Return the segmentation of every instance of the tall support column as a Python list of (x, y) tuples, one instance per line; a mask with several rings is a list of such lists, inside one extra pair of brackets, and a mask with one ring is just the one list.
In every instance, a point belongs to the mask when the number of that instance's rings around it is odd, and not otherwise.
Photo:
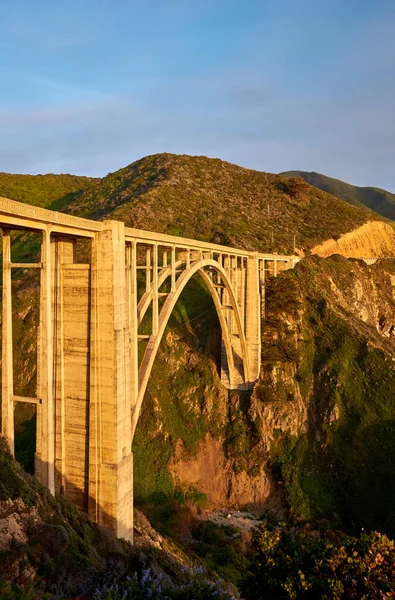
[(65, 432), (66, 411), (65, 400), (65, 368), (64, 345), (64, 295), (63, 266), (73, 264), (75, 253), (75, 241), (70, 239), (58, 237), (51, 246), (53, 247), (52, 257), (54, 294), (53, 300), (54, 328), (54, 394), (55, 416), (55, 490), (58, 494), (66, 489), (66, 455)]
[[(237, 257), (233, 255), (230, 258), (230, 279), (236, 300), (237, 303), (237, 281), (236, 277), (237, 271), (237, 263), (236, 265)], [(231, 319), (230, 332), (232, 336), (238, 333), (236, 320), (232, 314)]]
[[(223, 260), (223, 267), (229, 279), (230, 279), (229, 274), (230, 274), (229, 255), (224, 255)], [(222, 304), (228, 307), (230, 302), (229, 298), (229, 294), (226, 288), (222, 288)], [(227, 325), (229, 331), (231, 331), (231, 311), (226, 308), (225, 313), (225, 318)]]
[(137, 247), (136, 243), (127, 246), (127, 250), (126, 254), (127, 260), (127, 296), (129, 315), (129, 347), (131, 398), (131, 408), (133, 413), (136, 403), (138, 391), (138, 340), (137, 295)]
[(37, 437), (40, 437), (40, 445), (37, 453), (38, 463), (38, 475), (42, 484), (49, 488), (50, 492), (55, 494), (55, 424), (53, 382), (54, 356), (52, 303), (52, 293), (51, 232), (48, 226), (42, 233), (41, 256), (42, 263), (40, 293), (40, 318), (37, 371), (38, 375), (38, 396), (41, 400), (41, 408), (39, 422), (41, 428), (37, 432)]
[(243, 327), (245, 327), (246, 291), (246, 279), (245, 258), (240, 256), (239, 281), (238, 292), (239, 298), (238, 298), (240, 309), (240, 313)]
[(260, 371), (261, 353), (261, 316), (260, 293), (259, 279), (258, 256), (258, 252), (255, 256), (249, 256), (247, 260), (246, 285), (246, 293), (245, 302), (246, 310), (245, 314), (246, 326), (246, 342), (249, 361), (249, 384), (252, 388), (253, 383), (257, 380)]
[(130, 335), (128, 324), (128, 305), (126, 295), (124, 223), (105, 220), (103, 231), (98, 233), (93, 243), (92, 282), (91, 374), (90, 383), (90, 410), (89, 495), (88, 516), (97, 523), (113, 532), (116, 536), (132, 541), (133, 533), (133, 468), (131, 448), (131, 405), (136, 393), (131, 389), (130, 366), (126, 342)]
[(12, 455), (14, 455), (14, 417), (13, 402), (12, 398), (13, 394), (13, 368), (12, 303), (11, 260), (11, 239), (9, 230), (3, 229), (3, 262), (2, 269), (3, 283), (2, 306), (2, 434), (8, 442)]
[(151, 247), (150, 247), (146, 249), (146, 292), (149, 293), (151, 288)]

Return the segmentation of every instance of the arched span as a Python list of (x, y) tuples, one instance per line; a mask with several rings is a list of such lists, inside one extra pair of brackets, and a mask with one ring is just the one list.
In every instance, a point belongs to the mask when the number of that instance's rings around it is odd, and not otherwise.
[(212, 259), (203, 259), (190, 264), (190, 268), (182, 272), (177, 280), (175, 292), (169, 293), (159, 315), (158, 328), (157, 334), (150, 336), (139, 371), (139, 377), (138, 394), (132, 418), (132, 439), (133, 439), (141, 408), (142, 403), (156, 355), (170, 316), (183, 290), (192, 277), (198, 272), (203, 278), (207, 285), (214, 302), (217, 312), (221, 327), (224, 344), (228, 362), (230, 383), (231, 386), (234, 366), (233, 352), (230, 333), (225, 319), (220, 300), (210, 277), (204, 269), (209, 268), (220, 274), (222, 282), (229, 295), (229, 301), (232, 308), (240, 341), (240, 345), (243, 364), (244, 380), (247, 381), (248, 365), (248, 357), (244, 330), (239, 308), (234, 291), (225, 269), (216, 261)]
[[(138, 323), (141, 323), (148, 308), (152, 300), (153, 296), (153, 285), (151, 285), (151, 289), (145, 292), (141, 298), (139, 302), (137, 307), (138, 317)], [(170, 265), (163, 268), (158, 274), (158, 288), (162, 287), (161, 286), (168, 277), (171, 276), (171, 267)], [(183, 261), (179, 260), (175, 262), (175, 269), (176, 269), (186, 264)]]

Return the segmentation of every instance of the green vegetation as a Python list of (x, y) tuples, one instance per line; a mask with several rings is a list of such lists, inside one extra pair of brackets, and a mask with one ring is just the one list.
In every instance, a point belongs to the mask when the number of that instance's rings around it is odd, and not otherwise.
[(260, 465), (267, 459), (267, 455), (264, 446), (260, 444), (259, 430), (256, 423), (249, 413), (250, 406), (251, 392), (241, 392), (231, 391), (229, 395), (227, 421), (225, 431), (224, 449), (227, 458), (232, 462), (232, 466), (235, 473), (245, 471), (252, 476), (256, 475), (259, 470)]
[(297, 247), (309, 248), (330, 237), (338, 237), (370, 220), (381, 218), (367, 210), (351, 206), (298, 180), (292, 181), (282, 176), (245, 169), (217, 159), (195, 156), (160, 154), (146, 157), (104, 178), (97, 184), (89, 188), (66, 206), (64, 210), (73, 214), (99, 219), (110, 217), (124, 221), (128, 226), (188, 237), (253, 250), (263, 251), (292, 252), (295, 234)]
[[(0, 500), (16, 500), (20, 498), (25, 505), (19, 508), (28, 534), (28, 541), (24, 543), (14, 543), (9, 551), (0, 552), (0, 581), (14, 580), (15, 566), (21, 560), (21, 569), (33, 567), (39, 578), (37, 588), (41, 588), (40, 579), (60, 586), (63, 590), (72, 589), (81, 579), (84, 570), (90, 570), (93, 576), (105, 570), (103, 552), (110, 549), (99, 529), (88, 521), (87, 517), (78, 511), (69, 501), (61, 497), (54, 498), (49, 492), (40, 486), (36, 479), (24, 473), (7, 452), (4, 442), (0, 437), (0, 467), (1, 471), (0, 492)], [(117, 544), (121, 552), (123, 544)]]
[(98, 180), (93, 178), (66, 174), (27, 175), (19, 174), (0, 173), (0, 196), (14, 200), (54, 210), (59, 210), (78, 195), (83, 189), (93, 185)]
[(19, 476), (15, 473), (15, 466), (10, 455), (3, 439), (0, 436), (0, 469), (1, 473), (0, 486), (0, 500), (14, 499), (21, 498), (26, 505), (30, 506), (34, 504), (35, 496), (35, 488), (29, 485), (23, 477)]
[[(352, 317), (352, 290), (357, 279), (362, 282), (368, 270), (359, 263), (335, 257), (327, 260), (315, 259), (304, 263), (298, 271), (284, 276), (282, 287), (286, 286), (286, 279), (293, 283), (287, 290), (294, 290), (294, 303), (288, 299), (281, 308), (278, 303), (282, 299), (275, 292), (280, 280), (272, 283), (267, 302), (269, 325), (277, 331), (275, 338), (280, 339), (293, 311), (288, 308), (298, 302), (302, 312), (296, 326), (299, 339), (297, 355), (291, 358), (284, 353), (280, 356), (276, 353), (273, 360), (295, 363), (295, 379), (307, 403), (307, 431), (298, 435), (288, 435), (279, 430), (271, 447), (272, 466), (283, 482), (286, 496), (291, 512), (302, 519), (310, 520), (322, 517), (340, 519), (344, 527), (356, 531), (362, 526), (387, 532), (392, 537), (395, 533), (395, 523), (392, 509), (395, 501), (395, 485), (391, 476), (395, 454), (395, 431), (393, 418), (395, 407), (395, 374), (392, 367), (394, 352), (392, 345), (378, 335), (376, 330)], [(378, 289), (393, 311), (393, 302), (389, 276), (381, 266), (370, 271)], [(351, 299), (349, 308), (334, 303), (334, 285)], [(278, 342), (268, 342), (263, 354), (266, 361), (268, 355), (272, 359), (271, 345), (278, 346)]]
[(239, 531), (233, 527), (226, 525), (219, 525), (211, 521), (199, 521), (192, 528), (193, 541), (191, 545), (197, 555), (204, 559), (209, 569), (217, 573), (225, 580), (239, 587), (250, 567), (250, 562), (247, 555), (248, 551)]
[(320, 528), (281, 525), (272, 531), (263, 529), (256, 534), (253, 545), (255, 550), (249, 574), (242, 585), (242, 594), (250, 600), (263, 600), (269, 598), (287, 599), (322, 598), (337, 600), (348, 598), (373, 599), (393, 597), (395, 590), (395, 563), (394, 542), (377, 533), (368, 534), (362, 533), (356, 537), (346, 535), (340, 531), (332, 531), (328, 529), (328, 523), (323, 523)]
[(172, 314), (162, 342), (150, 378), (133, 444), (135, 471), (135, 499), (137, 504), (157, 503), (172, 499), (174, 492), (174, 485), (168, 468), (178, 441), (186, 452), (192, 455), (199, 441), (203, 440), (209, 430), (213, 436), (218, 433), (219, 421), (215, 404), (208, 412), (204, 407), (212, 392), (216, 367), (210, 347), (210, 334), (219, 327), (218, 317), (212, 300), (201, 278), (194, 278), (187, 286), (180, 298)]
[(15, 456), (18, 461), (29, 474), (34, 474), (34, 456), (36, 448), (36, 427), (37, 423), (35, 406), (27, 403), (18, 403), (15, 408), (15, 421), (16, 425), (15, 430)]
[(361, 208), (366, 207), (372, 210), (377, 214), (395, 221), (395, 194), (389, 192), (378, 188), (368, 187), (359, 187), (344, 182), (315, 172), (293, 171), (289, 171), (280, 174), (288, 177), (297, 178), (301, 178), (309, 184), (336, 197), (341, 199), (350, 204)]

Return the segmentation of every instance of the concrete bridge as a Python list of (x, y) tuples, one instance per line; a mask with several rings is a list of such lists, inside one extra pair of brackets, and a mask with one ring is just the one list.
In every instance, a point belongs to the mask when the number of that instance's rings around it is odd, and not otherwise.
[[(222, 330), (221, 380), (230, 389), (250, 389), (258, 377), (260, 368), (261, 316), (264, 306), (264, 287), (267, 274), (276, 275), (280, 270), (293, 267), (299, 257), (263, 254), (129, 228), (116, 221), (97, 222), (39, 208), (0, 198), (0, 227), (3, 233), (2, 372), (2, 432), (14, 452), (14, 406), (17, 401), (37, 404), (37, 443), (35, 461), (36, 477), (53, 492), (61, 492), (89, 515), (91, 520), (110, 530), (117, 536), (133, 540), (133, 481), (132, 442), (147, 384), (156, 354), (172, 310), (188, 282), (197, 272), (203, 278), (212, 297)], [(12, 271), (16, 269), (38, 269), (40, 273), (40, 293), (36, 397), (22, 397), (14, 394), (12, 320)], [(12, 262), (11, 233), (12, 229), (40, 233), (41, 253), (37, 263)], [(82, 244), (84, 250), (79, 258), (77, 248)]]

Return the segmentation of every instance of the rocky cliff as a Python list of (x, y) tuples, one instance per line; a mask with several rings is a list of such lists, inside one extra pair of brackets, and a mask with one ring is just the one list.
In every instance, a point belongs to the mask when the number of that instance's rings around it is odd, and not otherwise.
[[(262, 371), (252, 395), (225, 391), (220, 385), (213, 355), (196, 352), (199, 326), (187, 339), (180, 329), (176, 339), (168, 336), (161, 350), (143, 407), (142, 419), (138, 426), (135, 453), (138, 465), (145, 455), (144, 472), (136, 472), (136, 491), (150, 472), (153, 495), (141, 498), (142, 502), (168, 497), (176, 490), (192, 498), (204, 493), (211, 504), (253, 508), (258, 511), (278, 506), (284, 491), (287, 505), (295, 514), (307, 518), (323, 516), (350, 520), (393, 531), (390, 508), (395, 491), (390, 482), (393, 456), (393, 415), (395, 392), (393, 362), (395, 358), (395, 319), (394, 262), (388, 260), (369, 267), (362, 262), (336, 256), (329, 259), (311, 258), (300, 263), (297, 268), (269, 282), (267, 290), (267, 312), (263, 327)], [(168, 370), (171, 363), (172, 393), (168, 398), (166, 378), (159, 386), (160, 374)], [(379, 468), (373, 464), (380, 452), (382, 430), (388, 452), (379, 461)], [(206, 364), (205, 386), (197, 374)], [(363, 452), (366, 462), (362, 466), (356, 459)], [(376, 491), (385, 487), (386, 493), (376, 497)], [(146, 445), (142, 442), (150, 422)], [(369, 443), (361, 449), (365, 434)], [(166, 448), (166, 459), (159, 450)], [(146, 463), (150, 451), (151, 463)]]
[(261, 421), (261, 437), (270, 447), (270, 464), (283, 486), (289, 507), (294, 514), (309, 519), (318, 517), (339, 518), (344, 526), (366, 526), (394, 532), (392, 511), (395, 489), (391, 482), (395, 446), (393, 413), (395, 400), (394, 343), (395, 318), (394, 261), (381, 261), (370, 267), (361, 262), (335, 256), (327, 260), (317, 258), (304, 261), (293, 271), (272, 282), (268, 289), (266, 338), (263, 349), (262, 377), (251, 398), (250, 414)]
[(372, 221), (342, 235), (337, 239), (329, 239), (315, 246), (311, 249), (311, 253), (322, 257), (326, 257), (335, 254), (339, 254), (347, 257), (360, 258), (368, 258), (391, 257), (395, 257), (395, 231), (390, 225), (383, 222), (376, 221)]
[(218, 580), (215, 584), (208, 571), (193, 552), (186, 553), (169, 539), (164, 537), (154, 530), (142, 513), (136, 510), (134, 516), (134, 547), (122, 540), (115, 540), (91, 522), (63, 496), (54, 497), (33, 478), (25, 473), (17, 462), (12, 459), (4, 441), (0, 435), (0, 599), (5, 600), (20, 600), (86, 598), (98, 600), (105, 598), (163, 598), (178, 600), (203, 597), (227, 600), (240, 598), (230, 593), (229, 586)]

